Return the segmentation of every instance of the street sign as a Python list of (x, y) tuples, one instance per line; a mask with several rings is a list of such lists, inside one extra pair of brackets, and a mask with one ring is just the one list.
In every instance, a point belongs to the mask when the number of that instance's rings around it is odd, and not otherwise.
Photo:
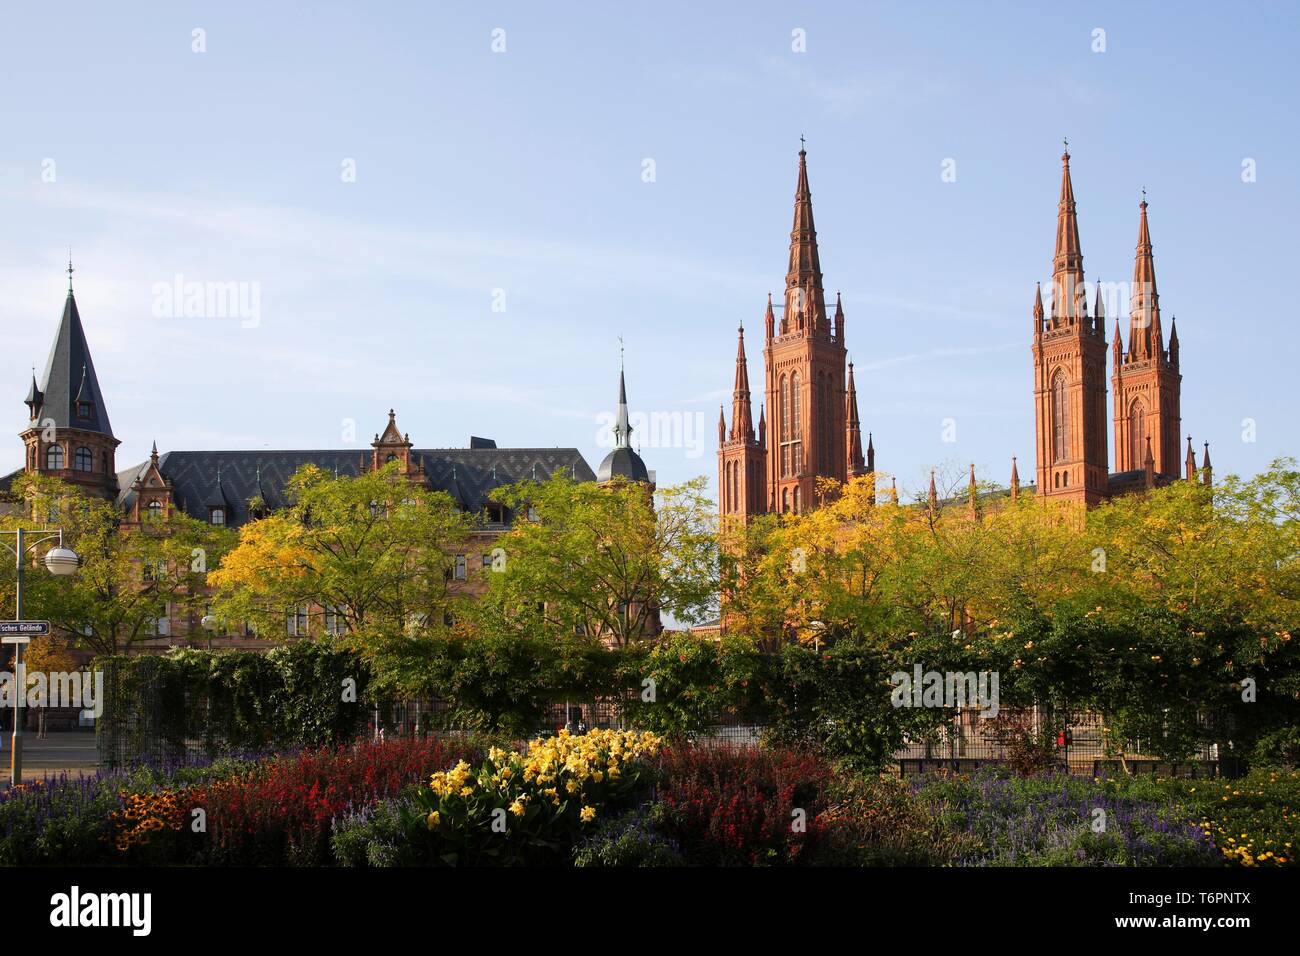
[(0, 644), (7, 645), (28, 645), (31, 641), (31, 637), (27, 636), (19, 636), (10, 635), (0, 638)]
[[(50, 623), (46, 621), (0, 621), (0, 636), (7, 638), (11, 636), (23, 636), (29, 638), (35, 636), (47, 636), (50, 632)], [(4, 643), (11, 643), (5, 639)]]

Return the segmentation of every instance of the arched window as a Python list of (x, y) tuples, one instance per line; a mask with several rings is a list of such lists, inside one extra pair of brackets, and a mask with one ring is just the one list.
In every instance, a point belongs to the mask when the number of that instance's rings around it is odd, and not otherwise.
[(800, 488), (795, 486), (793, 498), (794, 509), (795, 513), (800, 513), (801, 501)]
[(791, 376), (792, 418), (791, 427), (791, 438), (795, 440), (801, 438), (801, 400), (799, 375), (796, 371)]
[(93, 455), (90, 449), (84, 446), (77, 448), (74, 454), (74, 466), (75, 470), (86, 472), (93, 472)]
[(157, 500), (152, 500), (147, 507), (147, 519), (151, 521), (155, 521), (161, 518), (162, 512), (162, 506), (161, 502)]
[(1053, 452), (1053, 461), (1063, 461), (1068, 457), (1069, 434), (1069, 414), (1066, 377), (1062, 370), (1057, 370), (1052, 380), (1051, 389)]
[(791, 462), (789, 441), (791, 436), (790, 395), (790, 380), (783, 375), (780, 382), (779, 440), (781, 452), (781, 475), (787, 478), (791, 473)]
[(1140, 399), (1133, 402), (1130, 412), (1130, 434), (1131, 464), (1133, 468), (1145, 468), (1146, 450), (1146, 430), (1144, 406)]
[(46, 454), (46, 468), (49, 470), (58, 470), (64, 468), (64, 451), (61, 445), (56, 444), (49, 447)]
[(789, 490), (785, 488), (782, 492), (782, 512), (789, 512)]
[(796, 372), (791, 374), (790, 381), (790, 444), (789, 448), (790, 468), (787, 473), (793, 475), (803, 474), (803, 463), (801, 442), (802, 430), (802, 408), (801, 385), (799, 376)]

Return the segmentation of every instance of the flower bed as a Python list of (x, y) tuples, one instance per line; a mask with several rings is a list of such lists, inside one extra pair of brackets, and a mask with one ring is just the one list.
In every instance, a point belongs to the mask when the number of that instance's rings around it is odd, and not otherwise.
[(615, 866), (738, 865), (1295, 866), (1294, 846), (1300, 839), (1300, 771), (1262, 770), (1236, 781), (1174, 780), (1143, 776), (1093, 779), (1049, 774), (1024, 778), (992, 770), (969, 775), (936, 774), (911, 780), (860, 775), (788, 749), (663, 747), (656, 735), (600, 730), (576, 736), (564, 732), (509, 751), (453, 737), (354, 745), (258, 759), (234, 759), (203, 766), (49, 780), (0, 792), (0, 865), (544, 865)]

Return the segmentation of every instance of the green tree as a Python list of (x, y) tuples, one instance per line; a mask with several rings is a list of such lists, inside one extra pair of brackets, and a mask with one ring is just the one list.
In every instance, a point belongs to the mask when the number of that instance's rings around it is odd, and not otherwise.
[(344, 629), (354, 635), (396, 635), (429, 629), (438, 630), (460, 601), (451, 586), (453, 556), (469, 537), (474, 524), (446, 493), (425, 489), (399, 475), (394, 463), (380, 470), (353, 477), (332, 477), (314, 465), (303, 466), (285, 486), (288, 505), (240, 528), (238, 543), (207, 578), (215, 590), (214, 612), (227, 622), (249, 622), (266, 635), (284, 634), (286, 615), (308, 604), (331, 609)]
[(501, 558), (492, 571), (484, 571), (489, 587), (480, 608), (480, 627), (503, 633), (543, 633), (553, 636), (578, 634), (593, 636), (622, 648), (648, 635), (655, 615), (663, 611), (684, 622), (700, 622), (717, 606), (717, 531), (713, 504), (706, 498), (702, 478), (650, 494), (646, 485), (621, 481), (598, 485), (557, 475), (543, 482), (527, 481), (497, 489), (492, 497), (517, 515), (513, 526), (498, 542)]
[[(234, 540), (231, 532), (196, 520), (179, 511), (137, 528), (123, 528), (116, 503), (88, 495), (74, 486), (43, 475), (24, 475), (15, 481), (16, 512), (2, 517), (5, 529), (53, 527), (63, 528), (65, 544), (76, 551), (82, 562), (77, 574), (61, 579), (38, 570), (24, 575), (25, 614), (32, 618), (46, 619), (69, 634), (75, 645), (98, 654), (122, 653), (139, 641), (157, 636), (159, 618), (194, 619), (206, 604), (205, 575)], [(7, 566), (4, 577), (6, 596), (12, 608), (13, 570)]]

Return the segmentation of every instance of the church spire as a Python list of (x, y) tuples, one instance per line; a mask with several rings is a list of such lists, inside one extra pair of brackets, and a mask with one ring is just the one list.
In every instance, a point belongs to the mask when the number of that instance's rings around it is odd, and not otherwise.
[(1194, 450), (1192, 444), (1192, 438), (1189, 434), (1187, 437), (1187, 449), (1185, 461), (1186, 480), (1195, 482), (1197, 478), (1196, 464)]
[(1086, 313), (1082, 310), (1084, 274), (1076, 206), (1072, 184), (1067, 141), (1062, 157), (1062, 176), (1055, 250), (1053, 262), (1052, 326), (1086, 320)]
[(938, 503), (937, 492), (935, 481), (935, 473), (932, 468), (930, 475), (928, 493), (928, 505), (931, 512), (936, 511)]
[(784, 329), (790, 331), (798, 330), (801, 314), (804, 329), (810, 331), (820, 330), (828, 332), (818, 248), (806, 164), (806, 151), (802, 147), (799, 153), (799, 167), (795, 198), (793, 225), (790, 238), (789, 263), (786, 282)]
[(1033, 315), (1034, 333), (1035, 337), (1040, 336), (1043, 330), (1044, 309), (1042, 300), (1041, 289), (1041, 283), (1036, 283), (1035, 301), (1033, 307)]
[(731, 440), (742, 439), (748, 441), (754, 441), (751, 396), (747, 368), (743, 324), (738, 329), (738, 346), (737, 350), (735, 380), (733, 394), (733, 415), (730, 436)]
[(847, 424), (846, 435), (848, 451), (847, 473), (850, 478), (866, 473), (867, 469), (863, 457), (856, 389), (854, 379), (854, 364), (850, 361), (847, 367), (846, 414)]
[(1128, 356), (1130, 361), (1139, 361), (1153, 358), (1163, 358), (1163, 340), (1160, 328), (1159, 299), (1157, 289), (1147, 210), (1148, 206), (1145, 196), (1140, 204), (1140, 219), (1132, 287), (1130, 337)]
[(1204, 485), (1208, 487), (1212, 485), (1212, 469), (1208, 447), (1208, 441), (1204, 443), (1204, 452), (1202, 464), (1202, 480)]
[(1013, 500), (1017, 500), (1019, 496), (1020, 483), (1017, 466), (1017, 457), (1013, 456), (1012, 461), (1010, 481), (1010, 495)]

